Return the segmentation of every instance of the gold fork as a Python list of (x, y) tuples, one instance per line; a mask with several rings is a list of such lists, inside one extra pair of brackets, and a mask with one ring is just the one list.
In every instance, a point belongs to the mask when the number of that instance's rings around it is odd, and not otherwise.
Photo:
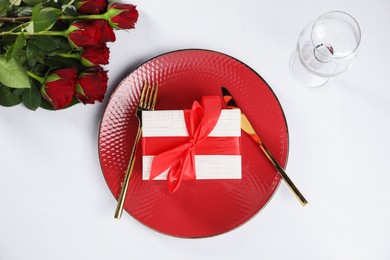
[(142, 132), (142, 111), (147, 111), (154, 110), (156, 103), (158, 89), (158, 85), (152, 85), (145, 83), (143, 86), (139, 103), (136, 111), (136, 115), (139, 122), (138, 125), (138, 129), (135, 141), (132, 150), (129, 163), (121, 189), (114, 217), (117, 219), (120, 219), (122, 215), (124, 203), (126, 196), (129, 184), (129, 182), (134, 165), (136, 157), (137, 146), (141, 136)]

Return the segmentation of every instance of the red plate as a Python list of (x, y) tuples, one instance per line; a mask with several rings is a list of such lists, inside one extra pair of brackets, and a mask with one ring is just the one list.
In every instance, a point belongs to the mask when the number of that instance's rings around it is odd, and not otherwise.
[[(110, 98), (102, 119), (99, 136), (99, 154), (102, 170), (108, 185), (116, 199), (119, 195), (121, 182), (124, 176), (135, 137), (137, 128), (135, 112), (139, 100), (141, 88), (144, 82), (157, 83), (159, 88), (156, 110), (177, 110), (190, 108), (194, 100), (198, 100), (205, 95), (221, 95), (221, 86), (226, 86), (242, 110), (252, 123), (255, 129), (276, 159), (285, 167), (288, 154), (288, 130), (282, 109), (276, 97), (268, 85), (257, 73), (241, 62), (229, 56), (217, 52), (205, 50), (182, 50), (164, 54), (150, 60), (139, 67), (123, 80)], [(242, 180), (218, 180), (184, 181), (178, 191), (171, 195), (167, 190), (167, 184), (163, 181), (143, 181), (141, 175), (141, 150), (139, 148), (124, 207), (127, 212), (143, 224), (157, 231), (170, 235), (182, 237), (202, 237), (220, 234), (231, 230), (243, 224), (261, 210), (270, 199), (280, 181), (280, 177), (255, 143), (242, 131)]]

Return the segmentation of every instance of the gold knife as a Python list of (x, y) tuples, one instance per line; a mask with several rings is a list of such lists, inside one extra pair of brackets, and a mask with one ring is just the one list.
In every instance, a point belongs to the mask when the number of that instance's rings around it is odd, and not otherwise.
[[(268, 159), (273, 165), (279, 173), (288, 186), (303, 206), (305, 206), (308, 202), (301, 193), (288, 176), (281, 165), (277, 162), (256, 133), (253, 127), (243, 112), (241, 110), (241, 129), (249, 135), (258, 145)], [(238, 108), (238, 106), (229, 92), (225, 87), (222, 87), (222, 92), (223, 98), (227, 106), (227, 108), (231, 109)]]

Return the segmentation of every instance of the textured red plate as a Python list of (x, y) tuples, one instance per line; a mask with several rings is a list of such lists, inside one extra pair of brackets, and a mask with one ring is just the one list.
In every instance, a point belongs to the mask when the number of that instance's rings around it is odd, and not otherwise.
[[(269, 86), (257, 73), (241, 62), (229, 56), (217, 52), (204, 50), (181, 50), (164, 54), (150, 60), (139, 67), (123, 80), (110, 98), (102, 119), (99, 137), (99, 153), (102, 170), (108, 185), (114, 196), (118, 198), (121, 183), (126, 169), (137, 128), (135, 112), (139, 100), (141, 88), (144, 82), (157, 83), (159, 88), (156, 110), (177, 109), (185, 109), (190, 108), (194, 100), (198, 100), (205, 95), (221, 95), (221, 86), (226, 86), (242, 110), (252, 123), (255, 129), (276, 159), (285, 167), (288, 154), (288, 131), (282, 108)], [(227, 232), (246, 222), (264, 207), (271, 197), (280, 182), (280, 177), (258, 147), (246, 134), (242, 131), (242, 180), (212, 180), (184, 181), (177, 192), (170, 194), (165, 181), (143, 181), (141, 175), (141, 149), (138, 149), (137, 157), (124, 207), (126, 211), (143, 224), (155, 230), (170, 235), (182, 237), (205, 237)]]

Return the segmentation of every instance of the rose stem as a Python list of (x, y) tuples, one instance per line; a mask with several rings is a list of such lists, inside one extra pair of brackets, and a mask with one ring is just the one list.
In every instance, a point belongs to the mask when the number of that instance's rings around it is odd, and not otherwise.
[(35, 74), (29, 71), (27, 71), (28, 76), (29, 76), (34, 79), (35, 79), (42, 84), (46, 81), (45, 80), (43, 77), (38, 76)]

